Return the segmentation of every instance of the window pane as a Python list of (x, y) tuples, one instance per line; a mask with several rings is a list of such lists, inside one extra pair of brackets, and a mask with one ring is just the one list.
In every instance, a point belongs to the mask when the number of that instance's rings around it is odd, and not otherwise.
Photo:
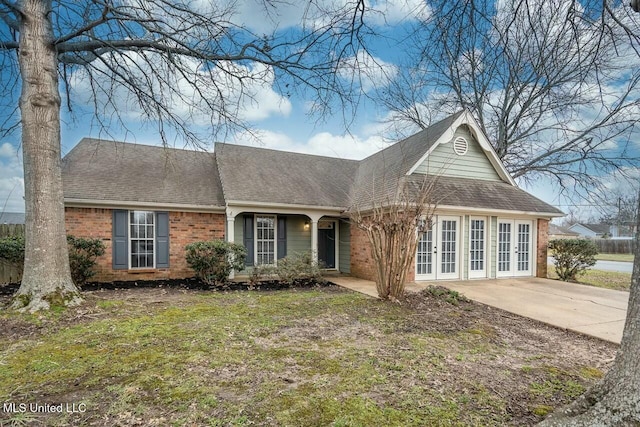
[(139, 224), (144, 224), (145, 222), (146, 213), (145, 212), (137, 211), (135, 213), (135, 222)]

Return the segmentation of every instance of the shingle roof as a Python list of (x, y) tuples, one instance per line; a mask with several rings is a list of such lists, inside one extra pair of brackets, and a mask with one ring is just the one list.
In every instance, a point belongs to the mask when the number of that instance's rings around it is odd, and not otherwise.
[(606, 234), (610, 232), (610, 225), (603, 223), (582, 223), (583, 226), (598, 234)]
[(220, 176), (226, 201), (236, 201), (293, 204), (346, 208), (349, 204), (349, 192), (358, 165), (358, 161), (289, 152), (230, 144), (217, 144), (215, 149)]
[(440, 206), (462, 206), (472, 208), (493, 210), (491, 209), (518, 211), (545, 214), (563, 214), (563, 212), (517, 187), (501, 181), (478, 180), (444, 176), (429, 176), (411, 175), (408, 179), (413, 188), (419, 187), (424, 179), (436, 179), (437, 183), (434, 187), (434, 193), (431, 199)]
[(560, 226), (553, 224), (549, 223), (548, 234), (551, 235), (562, 235), (575, 236), (579, 236), (579, 233), (572, 231), (565, 227)]
[(360, 162), (352, 190), (352, 202), (359, 207), (364, 207), (373, 201), (377, 202), (392, 199), (397, 188), (397, 182), (408, 172), (455, 121), (465, 111), (460, 111), (403, 140), (396, 143), (364, 159)]
[[(91, 139), (84, 139), (64, 158), (63, 169), (64, 192), (67, 199), (152, 202), (224, 207), (226, 202), (265, 203), (318, 206), (342, 209), (352, 208), (367, 209), (373, 202), (378, 203), (393, 199), (398, 188), (397, 182), (405, 181), (413, 185), (423, 180), (421, 175), (405, 175), (464, 112), (460, 111), (422, 131), (360, 161), (342, 159), (230, 144), (217, 144), (214, 153), (180, 150)], [(508, 210), (562, 215), (561, 211), (507, 182), (447, 177), (427, 177), (438, 181), (435, 197), (439, 205), (458, 206), (492, 210)]]
[(103, 200), (130, 202), (145, 202), (165, 204), (180, 204), (213, 207), (221, 207), (225, 205), (214, 154), (210, 153), (85, 138), (63, 159), (63, 181), (65, 198), (89, 200)]

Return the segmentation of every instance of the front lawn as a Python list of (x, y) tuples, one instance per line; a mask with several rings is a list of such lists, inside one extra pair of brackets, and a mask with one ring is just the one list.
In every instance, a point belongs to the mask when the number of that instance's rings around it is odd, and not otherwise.
[(633, 262), (634, 260), (634, 254), (613, 254), (603, 253), (599, 253), (596, 255), (596, 259), (601, 260), (610, 261), (629, 262)]
[(137, 289), (86, 292), (86, 302), (78, 309), (36, 316), (0, 311), (0, 400), (7, 403), (64, 405), (62, 414), (13, 411), (6, 403), (0, 415), (0, 425), (112, 425), (313, 426), (453, 426), (532, 425), (556, 407), (574, 399), (604, 374), (618, 346), (565, 331), (481, 305), (447, 297), (439, 292), (415, 294), (401, 305), (380, 301), (335, 287), (308, 290), (217, 292), (172, 289)]
[[(577, 282), (581, 284), (609, 289), (625, 291), (629, 291), (631, 280), (631, 273), (614, 272), (601, 270), (587, 269), (583, 275), (578, 275)], [(548, 264), (548, 278), (558, 280), (558, 276), (555, 271), (555, 266), (552, 264)]]

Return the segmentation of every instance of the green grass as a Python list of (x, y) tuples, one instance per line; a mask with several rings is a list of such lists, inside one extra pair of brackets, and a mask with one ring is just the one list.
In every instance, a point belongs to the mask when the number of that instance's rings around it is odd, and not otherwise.
[[(506, 398), (513, 390), (496, 391), (502, 382), (493, 380), (512, 376), (508, 367), (495, 367), (498, 356), (511, 355), (516, 350), (500, 342), (490, 326), (481, 324), (457, 333), (428, 334), (423, 329), (414, 312), (400, 305), (380, 302), (354, 293), (324, 290), (187, 294), (172, 302), (158, 306), (129, 300), (98, 299), (83, 308), (93, 314), (80, 322), (57, 326), (60, 315), (45, 320), (46, 333), (14, 340), (0, 339), (0, 400), (4, 402), (69, 402), (88, 405), (85, 415), (56, 414), (35, 417), (38, 425), (88, 424), (103, 425), (121, 424), (243, 426), (247, 425), (354, 426), (384, 425), (409, 426), (478, 426), (511, 424)], [(549, 398), (558, 403), (574, 397), (596, 376), (588, 366), (577, 366), (574, 374), (548, 367), (550, 356), (527, 362), (527, 368), (514, 373), (534, 414), (543, 413)], [(0, 413), (0, 426), (3, 422), (30, 423), (29, 417)], [(0, 318), (30, 324), (33, 319), (5, 311)], [(468, 371), (479, 366), (497, 370), (478, 374)], [(522, 360), (531, 355), (523, 350)]]
[[(609, 289), (627, 291), (629, 290), (631, 281), (631, 273), (612, 272), (601, 270), (589, 269), (583, 274), (578, 276), (577, 282), (581, 284), (598, 287)], [(554, 264), (548, 264), (548, 277), (552, 279), (558, 279), (555, 269)]]
[(633, 262), (634, 258), (634, 254), (614, 254), (600, 253), (596, 255), (596, 259), (601, 260), (612, 261), (629, 262)]

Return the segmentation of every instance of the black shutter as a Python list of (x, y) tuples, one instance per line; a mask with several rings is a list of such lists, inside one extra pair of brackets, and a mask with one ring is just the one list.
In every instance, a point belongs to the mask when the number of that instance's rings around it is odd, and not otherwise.
[(124, 210), (114, 210), (113, 213), (112, 229), (113, 233), (112, 242), (112, 265), (114, 270), (128, 269), (128, 211)]
[(247, 250), (247, 254), (245, 262), (246, 266), (254, 266), (254, 240), (253, 236), (254, 230), (254, 216), (251, 214), (245, 214), (243, 217), (244, 224), (243, 225), (243, 241), (244, 245)]
[(287, 243), (286, 216), (278, 216), (277, 233), (277, 258), (279, 259), (284, 258), (287, 254)]
[(169, 268), (169, 217), (168, 212), (157, 212), (156, 215), (156, 268)]

